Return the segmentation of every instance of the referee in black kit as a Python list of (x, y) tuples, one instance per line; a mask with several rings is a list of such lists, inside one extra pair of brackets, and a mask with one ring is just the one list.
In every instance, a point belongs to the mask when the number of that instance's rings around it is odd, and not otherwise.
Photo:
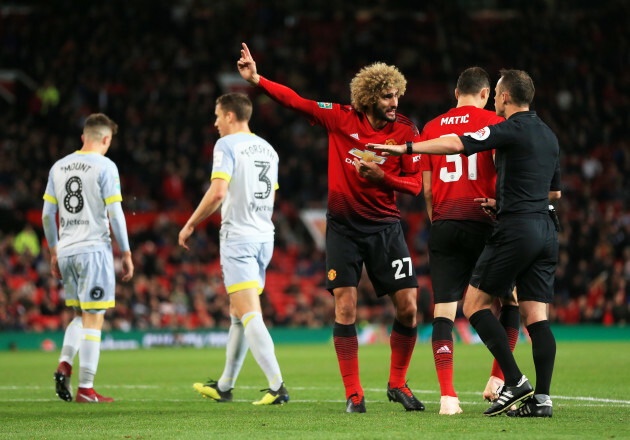
[[(505, 384), (498, 392), (499, 397), (483, 414), (493, 416), (505, 412), (515, 403), (524, 401), (518, 409), (507, 412), (510, 417), (552, 417), (552, 405), (549, 393), (556, 351), (556, 344), (547, 319), (547, 304), (553, 301), (554, 276), (558, 258), (557, 222), (550, 216), (549, 199), (560, 198), (559, 146), (557, 138), (546, 124), (529, 108), (535, 93), (533, 82), (526, 72), (518, 70), (503, 70), (496, 87), (495, 108), (497, 115), (503, 116), (508, 120), (461, 137), (446, 137), (405, 145), (367, 145), (394, 155), (417, 153), (428, 154), (471, 154), (495, 148), (497, 213), (498, 222), (475, 267), (465, 299), (464, 312), (481, 338), (498, 362), (505, 376)], [(531, 338), (536, 375), (536, 387), (535, 391), (514, 360), (505, 330), (490, 310), (494, 297), (507, 295), (514, 282), (517, 287), (517, 295), (523, 317)]]

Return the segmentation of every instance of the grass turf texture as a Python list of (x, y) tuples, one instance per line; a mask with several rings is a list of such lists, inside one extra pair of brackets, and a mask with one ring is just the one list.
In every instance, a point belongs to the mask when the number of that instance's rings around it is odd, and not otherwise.
[[(439, 416), (439, 389), (429, 344), (417, 345), (408, 374), (409, 385), (427, 408), (423, 413), (406, 413), (400, 404), (388, 402), (386, 396), (390, 351), (387, 345), (360, 346), (361, 381), (365, 391), (367, 414), (345, 414), (345, 395), (332, 345), (278, 345), (276, 351), (292, 401), (283, 406), (256, 407), (250, 403), (262, 397), (261, 389), (267, 387), (264, 376), (249, 353), (237, 383), (233, 403), (219, 403), (203, 398), (193, 391), (191, 383), (220, 377), (224, 363), (224, 349), (169, 348), (133, 351), (107, 351), (102, 353), (95, 385), (97, 392), (117, 399), (111, 404), (82, 404), (62, 402), (54, 394), (53, 372), (57, 364), (58, 353), (30, 352), (0, 352), (0, 438), (76, 439), (80, 438), (135, 439), (197, 438), (230, 439), (302, 438), (341, 439), (414, 438), (483, 439), (492, 438), (519, 439), (630, 438), (630, 345), (625, 342), (605, 343), (559, 342), (552, 392), (554, 415), (552, 419), (512, 419), (502, 416), (488, 418), (481, 415), (487, 406), (480, 398), (491, 368), (491, 357), (484, 346), (455, 345), (455, 385), (465, 413), (454, 416)], [(524, 373), (534, 382), (535, 378), (530, 345), (519, 342), (515, 353)], [(76, 393), (78, 375), (78, 359), (72, 377)]]

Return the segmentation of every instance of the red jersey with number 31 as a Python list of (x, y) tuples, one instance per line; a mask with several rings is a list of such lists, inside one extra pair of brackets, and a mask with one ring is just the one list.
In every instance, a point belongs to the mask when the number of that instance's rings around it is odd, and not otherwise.
[[(431, 185), (433, 198), (432, 205), (432, 221), (447, 220), (459, 220), (478, 221), (486, 223), (492, 223), (490, 217), (484, 213), (479, 204), (473, 199), (482, 197), (495, 198), (495, 190), (496, 172), (491, 150), (471, 155), (467, 157), (463, 154), (451, 155), (422, 155), (420, 165), (421, 171), (432, 171)], [(503, 121), (505, 119), (498, 116), (493, 112), (473, 106), (462, 106), (451, 110), (427, 123), (421, 134), (422, 141), (450, 135), (460, 136)]]

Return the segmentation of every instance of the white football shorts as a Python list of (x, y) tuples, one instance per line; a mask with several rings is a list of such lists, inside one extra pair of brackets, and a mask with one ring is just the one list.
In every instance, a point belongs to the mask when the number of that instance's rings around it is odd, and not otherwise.
[(115, 278), (113, 256), (111, 250), (101, 250), (92, 252), (78, 254), (59, 258), (58, 263), (62, 276), (66, 298), (66, 305), (81, 309), (91, 313), (105, 313), (106, 309), (114, 307), (115, 303)]
[(273, 241), (268, 242), (246, 243), (238, 243), (222, 242), (220, 246), (220, 259), (224, 283), (228, 294), (245, 289), (252, 288), (257, 288), (260, 295), (265, 285), (265, 271), (271, 259), (273, 252)]

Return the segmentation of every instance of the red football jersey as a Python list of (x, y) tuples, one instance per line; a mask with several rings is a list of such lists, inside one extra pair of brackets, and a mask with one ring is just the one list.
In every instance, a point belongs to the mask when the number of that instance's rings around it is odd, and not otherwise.
[(419, 131), (409, 119), (399, 114), (395, 122), (387, 123), (385, 127), (379, 130), (373, 128), (364, 113), (358, 112), (352, 106), (313, 101), (302, 98), (289, 88), (261, 77), (260, 85), (269, 96), (286, 107), (299, 111), (310, 119), (311, 123), (322, 125), (329, 133), (328, 183), (329, 187), (328, 204), (328, 216), (333, 219), (355, 230), (363, 232), (374, 232), (384, 228), (393, 222), (399, 221), (400, 214), (396, 204), (395, 190), (382, 182), (374, 183), (359, 176), (352, 161), (356, 158), (377, 163), (387, 175), (400, 176), (402, 172), (406, 177), (395, 178), (399, 182), (403, 182), (399, 190), (415, 194), (420, 193), (422, 178), (419, 165), (420, 159), (418, 155), (404, 155), (400, 157), (382, 156), (377, 152), (366, 148), (366, 143), (389, 144), (403, 144), (408, 141), (419, 141)]
[[(490, 217), (483, 212), (478, 202), (473, 202), (474, 198), (484, 197), (495, 198), (495, 190), (496, 172), (491, 150), (467, 156), (462, 154), (456, 155), (422, 155), (420, 167), (422, 171), (432, 171), (431, 185), (433, 198), (432, 208), (432, 221), (443, 220), (468, 220), (492, 223)], [(493, 112), (472, 106), (462, 106), (451, 110), (427, 123), (421, 134), (421, 140), (427, 140), (449, 135), (461, 135), (471, 132), (475, 132), (484, 127), (502, 122), (504, 118), (498, 116)]]

